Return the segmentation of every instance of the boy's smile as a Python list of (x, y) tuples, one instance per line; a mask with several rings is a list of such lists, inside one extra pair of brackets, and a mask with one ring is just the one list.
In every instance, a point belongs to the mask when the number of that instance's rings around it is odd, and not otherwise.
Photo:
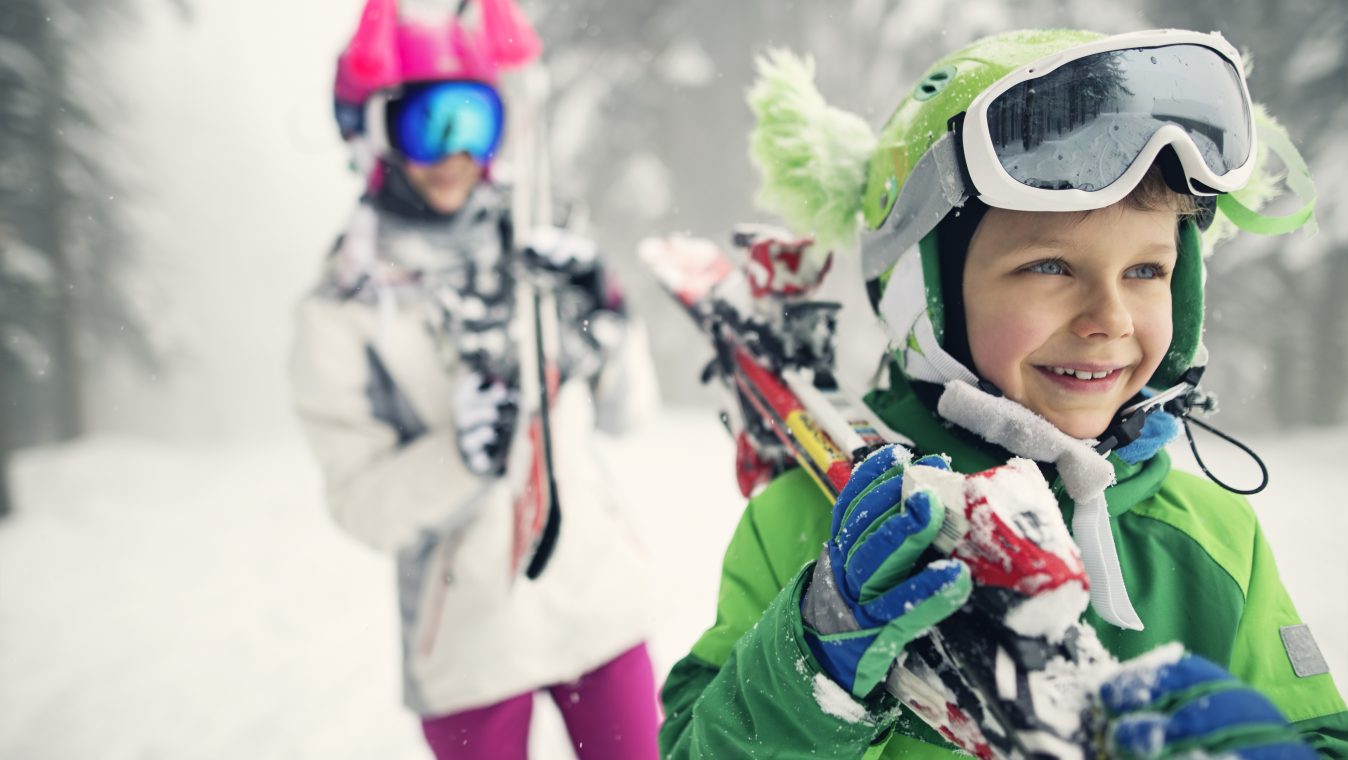
[(1078, 439), (1101, 436), (1118, 410), (1146, 384), (1169, 348), (1172, 332), (1170, 276), (1176, 262), (1176, 214), (1168, 211), (1144, 211), (1120, 204), (1088, 214), (988, 210), (971, 240), (964, 272), (963, 291), (969, 344), (976, 371), (1007, 395)]

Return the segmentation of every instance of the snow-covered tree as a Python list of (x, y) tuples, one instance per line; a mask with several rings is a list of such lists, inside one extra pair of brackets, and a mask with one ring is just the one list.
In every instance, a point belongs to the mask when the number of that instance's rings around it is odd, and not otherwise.
[[(144, 361), (151, 357), (145, 341), (140, 340), (136, 310), (118, 280), (130, 253), (119, 202), (120, 188), (107, 160), (119, 153), (106, 128), (114, 115), (98, 65), (99, 42), (129, 19), (133, 0), (8, 0), (0, 10), (0, 170), (0, 410), (0, 463), (16, 447), (77, 436), (84, 424), (82, 383), (95, 381), (82, 375), (83, 362), (97, 351), (128, 351)], [(0, 514), (6, 507), (4, 467), (0, 465)]]

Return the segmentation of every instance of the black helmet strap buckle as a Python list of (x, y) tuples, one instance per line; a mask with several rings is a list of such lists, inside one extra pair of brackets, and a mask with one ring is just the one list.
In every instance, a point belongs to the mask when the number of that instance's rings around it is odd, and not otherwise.
[[(1173, 387), (1124, 409), (1106, 432), (1096, 447), (1097, 452), (1104, 454), (1127, 445), (1140, 437), (1147, 418), (1154, 412), (1162, 410), (1175, 416), (1182, 424), (1194, 458), (1205, 475), (1215, 483), (1230, 492), (1242, 495), (1253, 495), (1265, 489), (1269, 482), (1269, 473), (1266, 465), (1253, 449), (1232, 436), (1217, 429), (1195, 415), (1204, 416), (1217, 411), (1217, 398), (1198, 387), (1204, 367), (1191, 367)], [(1199, 453), (1190, 424), (1199, 426), (1240, 449), (1255, 462), (1261, 472), (1261, 481), (1255, 488), (1239, 489), (1223, 481), (1210, 470)]]

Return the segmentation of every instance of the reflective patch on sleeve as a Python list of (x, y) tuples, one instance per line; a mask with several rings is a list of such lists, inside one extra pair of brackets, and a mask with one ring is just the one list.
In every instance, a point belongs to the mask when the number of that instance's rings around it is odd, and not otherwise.
[(1295, 674), (1299, 677), (1307, 677), (1329, 673), (1329, 667), (1311, 633), (1308, 624), (1280, 627), (1280, 636), (1290, 660)]

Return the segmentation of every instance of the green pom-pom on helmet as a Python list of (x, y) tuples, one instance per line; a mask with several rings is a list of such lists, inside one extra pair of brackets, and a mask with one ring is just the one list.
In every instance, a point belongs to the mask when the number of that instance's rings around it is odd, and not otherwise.
[(748, 94), (748, 102), (757, 119), (750, 137), (750, 157), (764, 177), (757, 202), (785, 217), (800, 233), (812, 235), (821, 250), (851, 245), (855, 240), (862, 197), (858, 191), (876, 141), (869, 126), (856, 115), (829, 106), (813, 84), (814, 61), (798, 58), (783, 50), (770, 50), (758, 59), (758, 79)]

